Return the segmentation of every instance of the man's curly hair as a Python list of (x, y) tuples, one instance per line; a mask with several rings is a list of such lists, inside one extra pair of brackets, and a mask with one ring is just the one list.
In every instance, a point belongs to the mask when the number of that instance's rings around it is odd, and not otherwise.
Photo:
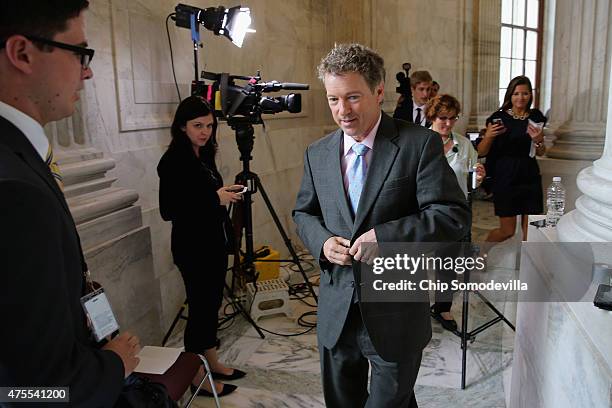
[(319, 78), (323, 82), (326, 74), (339, 75), (354, 72), (361, 74), (372, 91), (385, 79), (384, 61), (382, 57), (369, 48), (357, 43), (349, 44), (338, 44), (322, 59), (317, 68)]

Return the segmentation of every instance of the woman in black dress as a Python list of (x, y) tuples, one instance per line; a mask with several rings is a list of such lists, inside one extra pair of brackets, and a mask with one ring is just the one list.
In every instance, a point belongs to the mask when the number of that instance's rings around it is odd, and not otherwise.
[(542, 185), (540, 171), (535, 156), (544, 154), (545, 150), (543, 143), (543, 128), (546, 119), (538, 109), (530, 109), (533, 99), (531, 82), (526, 76), (518, 76), (511, 80), (508, 86), (502, 107), (488, 118), (485, 136), (478, 146), (478, 155), (487, 157), (488, 171), (492, 179), (492, 191), (494, 200), (495, 214), (500, 218), (500, 227), (491, 231), (486, 240), (490, 242), (501, 242), (513, 236), (516, 228), (516, 216), (520, 214), (523, 234), (523, 240), (527, 240), (527, 223), (529, 214), (539, 214), (543, 212)]
[[(184, 280), (188, 306), (188, 318), (184, 336), (185, 350), (204, 355), (209, 362), (215, 379), (238, 379), (246, 374), (242, 371), (227, 367), (219, 361), (216, 348), (218, 313), (221, 304), (227, 265), (226, 244), (223, 224), (228, 220), (226, 205), (242, 198), (240, 194), (232, 191), (243, 187), (239, 185), (225, 186), (214, 162), (217, 149), (216, 136), (217, 122), (208, 103), (199, 97), (191, 96), (182, 101), (177, 109), (171, 129), (172, 141), (160, 161), (157, 169), (160, 180), (159, 198), (161, 215), (164, 220), (172, 222), (171, 247), (173, 258)], [(217, 383), (217, 391), (224, 396), (237, 388), (233, 385)], [(213, 395), (204, 389), (199, 394), (208, 396)]]

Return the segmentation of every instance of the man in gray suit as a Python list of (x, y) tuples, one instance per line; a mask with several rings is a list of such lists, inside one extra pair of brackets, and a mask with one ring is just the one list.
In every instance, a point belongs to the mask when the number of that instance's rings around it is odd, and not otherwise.
[[(364, 259), (361, 242), (397, 242), (456, 241), (463, 237), (469, 225), (469, 211), (466, 201), (444, 156), (440, 137), (424, 127), (393, 119), (380, 111), (384, 95), (384, 61), (376, 52), (358, 44), (344, 44), (334, 47), (318, 66), (319, 77), (324, 84), (332, 116), (340, 128), (308, 147), (304, 157), (304, 173), (293, 216), (300, 237), (311, 253), (318, 259), (322, 271), (318, 312), (318, 336), (325, 401), (328, 407), (417, 407), (413, 389), (419, 369), (423, 349), (432, 337), (428, 302), (381, 303), (361, 301), (359, 261)], [(369, 393), (367, 385), (369, 365), (372, 369)]]

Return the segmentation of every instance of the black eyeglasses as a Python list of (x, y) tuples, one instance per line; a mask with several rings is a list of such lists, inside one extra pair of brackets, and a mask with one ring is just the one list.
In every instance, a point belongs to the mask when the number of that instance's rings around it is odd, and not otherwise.
[[(36, 42), (50, 46), (70, 51), (76, 54), (80, 57), (81, 64), (83, 69), (88, 69), (95, 52), (95, 50), (83, 47), (50, 40), (34, 36), (28, 35), (23, 36), (31, 41)], [(7, 43), (3, 42), (0, 44), (0, 48), (4, 48)]]
[(436, 118), (443, 122), (449, 121), (454, 122), (458, 120), (459, 118), (459, 116), (453, 116), (449, 117), (445, 116), (441, 116)]

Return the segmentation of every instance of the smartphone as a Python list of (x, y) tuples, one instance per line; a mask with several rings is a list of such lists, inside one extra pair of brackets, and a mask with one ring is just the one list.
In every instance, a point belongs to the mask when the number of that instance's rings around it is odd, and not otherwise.
[(600, 284), (597, 291), (594, 301), (594, 305), (599, 308), (606, 310), (612, 311), (612, 286), (604, 284)]
[(229, 191), (234, 193), (241, 194), (245, 193), (248, 189), (249, 188), (245, 186), (241, 188), (238, 188), (230, 190)]
[(499, 125), (503, 125), (503, 122), (501, 118), (495, 118), (493, 119), (492, 120), (492, 124), (497, 125), (495, 124)]
[(545, 219), (541, 219), (539, 220), (531, 221), (529, 224), (536, 227), (537, 228), (541, 228), (546, 227), (546, 221)]

